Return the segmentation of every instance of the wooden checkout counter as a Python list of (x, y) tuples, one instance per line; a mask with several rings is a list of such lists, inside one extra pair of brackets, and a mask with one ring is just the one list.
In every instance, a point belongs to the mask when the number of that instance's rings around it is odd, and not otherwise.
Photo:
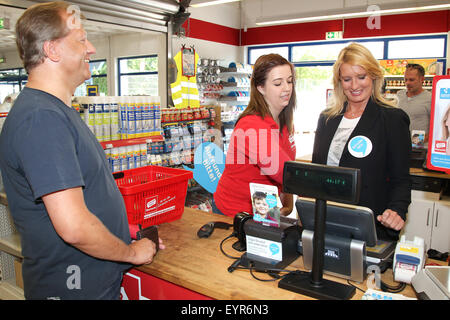
[[(209, 213), (189, 208), (185, 208), (182, 218), (170, 223), (165, 223), (159, 226), (159, 233), (167, 249), (159, 251), (151, 264), (134, 268), (124, 277), (124, 281), (122, 295), (129, 299), (138, 299), (139, 295), (133, 295), (134, 288), (130, 289), (125, 286), (133, 286), (133, 281), (139, 282), (139, 294), (143, 297), (154, 300), (194, 300), (207, 299), (230, 300), (274, 300), (313, 299), (278, 287), (278, 281), (263, 282), (254, 279), (248, 270), (236, 270), (231, 274), (227, 270), (234, 260), (225, 256), (220, 250), (220, 242), (231, 234), (232, 230), (216, 229), (209, 238), (197, 238), (197, 230), (206, 223), (214, 221), (233, 222), (231, 217)], [(0, 240), (0, 250), (18, 256), (20, 252), (19, 237), (8, 237), (7, 242)], [(230, 238), (223, 243), (223, 250), (229, 255), (239, 257), (242, 253), (235, 251), (231, 246), (237, 238)], [(352, 299), (360, 299), (367, 288), (365, 280), (363, 283), (351, 283), (364, 291), (357, 290)], [(302, 256), (285, 269), (291, 270), (304, 270)], [(388, 284), (394, 285), (392, 270), (388, 269), (382, 276), (382, 280)], [(401, 293), (408, 297), (416, 297), (412, 286), (408, 285)], [(347, 280), (324, 274), (324, 278), (347, 284)], [(269, 275), (261, 273), (254, 273), (258, 278), (271, 279)], [(437, 261), (431, 261), (435, 263), (444, 264)]]
[[(166, 250), (160, 250), (150, 265), (134, 268), (124, 278), (124, 288), (126, 281), (131, 282), (131, 287), (135, 286), (134, 282), (138, 282), (140, 287), (138, 291), (141, 296), (135, 296), (128, 288), (121, 293), (130, 299), (144, 297), (150, 299), (208, 299), (231, 300), (270, 300), (313, 299), (278, 287), (278, 281), (263, 282), (254, 279), (248, 270), (235, 270), (232, 274), (226, 270), (235, 261), (227, 257), (220, 251), (220, 242), (231, 234), (233, 230), (216, 229), (209, 238), (197, 238), (197, 232), (200, 227), (209, 222), (218, 221), (233, 223), (233, 219), (229, 217), (205, 212), (189, 208), (185, 208), (182, 218), (173, 222), (159, 225), (159, 234), (166, 246)], [(0, 239), (0, 250), (20, 257), (20, 244), (18, 235), (13, 235), (4, 239)], [(415, 175), (445, 179), (449, 179), (450, 175), (411, 168), (411, 175)], [(231, 238), (223, 243), (223, 250), (231, 256), (240, 257), (242, 253), (235, 251), (231, 246), (237, 238)], [(361, 289), (356, 291), (352, 299), (360, 299), (367, 288), (365, 280), (363, 283), (351, 283)], [(304, 270), (302, 256), (285, 269), (291, 270)], [(390, 269), (382, 274), (382, 279), (385, 283), (393, 285), (393, 273)], [(416, 297), (413, 287), (409, 285), (400, 293), (408, 297)], [(324, 274), (324, 278), (343, 283), (348, 280)], [(0, 204), (7, 205), (7, 200), (4, 192), (0, 192)], [(258, 278), (271, 279), (269, 275), (261, 273), (254, 273)], [(428, 262), (439, 264), (445, 263), (433, 260)]]

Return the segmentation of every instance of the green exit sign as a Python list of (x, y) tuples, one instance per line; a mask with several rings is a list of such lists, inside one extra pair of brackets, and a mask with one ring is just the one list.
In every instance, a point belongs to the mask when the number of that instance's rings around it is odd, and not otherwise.
[(326, 40), (343, 39), (343, 32), (341, 31), (334, 31), (330, 32), (326, 32)]
[(10, 26), (10, 22), (9, 18), (6, 18), (0, 17), (0, 30), (3, 29), (9, 29)]

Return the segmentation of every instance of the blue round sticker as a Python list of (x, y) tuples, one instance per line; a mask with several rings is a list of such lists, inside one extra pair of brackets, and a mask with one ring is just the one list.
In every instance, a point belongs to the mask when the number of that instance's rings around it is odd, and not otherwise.
[(357, 158), (363, 158), (370, 154), (372, 150), (372, 142), (367, 137), (363, 136), (355, 136), (349, 141), (348, 145), (348, 149), (351, 155)]

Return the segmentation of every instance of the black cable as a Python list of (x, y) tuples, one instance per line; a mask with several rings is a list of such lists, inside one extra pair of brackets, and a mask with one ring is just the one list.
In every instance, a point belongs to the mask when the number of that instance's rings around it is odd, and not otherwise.
[(392, 286), (382, 281), (380, 283), (381, 289), (382, 291), (392, 293), (398, 293), (404, 290), (406, 286), (406, 284), (401, 282), (396, 286)]
[(233, 232), (233, 233), (222, 240), (220, 244), (220, 249), (223, 254), (227, 257), (233, 259), (240, 259), (240, 257), (235, 257), (228, 254), (223, 250), (223, 243), (227, 240), (233, 237), (236, 237), (236, 233)]

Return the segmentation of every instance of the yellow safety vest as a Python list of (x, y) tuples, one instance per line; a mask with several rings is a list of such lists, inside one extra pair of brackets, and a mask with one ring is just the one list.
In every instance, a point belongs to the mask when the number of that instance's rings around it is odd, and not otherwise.
[[(175, 107), (179, 109), (189, 107), (194, 108), (200, 106), (199, 95), (196, 79), (196, 76), (188, 77), (182, 75), (182, 63), (181, 59), (182, 55), (181, 51), (176, 54), (174, 58), (177, 68), (177, 78), (175, 82), (170, 84), (171, 88), (172, 95), (172, 99)], [(199, 58), (198, 54), (195, 51), (195, 62), (194, 60), (195, 68), (195, 75)]]

